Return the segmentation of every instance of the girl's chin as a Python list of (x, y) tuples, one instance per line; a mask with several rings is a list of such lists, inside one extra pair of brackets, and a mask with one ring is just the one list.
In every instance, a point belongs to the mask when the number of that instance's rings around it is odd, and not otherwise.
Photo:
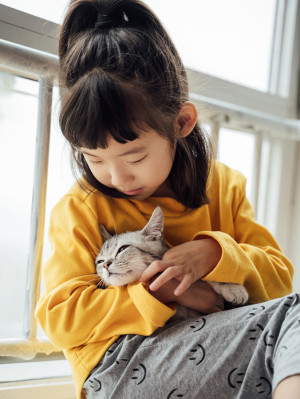
[(135, 190), (129, 191), (123, 191), (123, 193), (129, 196), (135, 196), (141, 194), (143, 192), (143, 188), (140, 188)]
[(152, 195), (137, 195), (133, 196), (130, 196), (129, 199), (143, 201), (141, 200), (145, 200), (151, 196)]

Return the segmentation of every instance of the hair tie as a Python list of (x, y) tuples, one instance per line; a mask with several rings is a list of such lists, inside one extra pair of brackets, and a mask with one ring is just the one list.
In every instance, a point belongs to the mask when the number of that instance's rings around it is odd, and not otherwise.
[(98, 14), (97, 17), (97, 19), (95, 23), (95, 28), (103, 28), (112, 27), (113, 25), (113, 21), (111, 17), (109, 15), (105, 14)]
[(102, 14), (98, 13), (97, 15), (97, 19), (95, 23), (95, 28), (109, 28), (117, 26), (122, 24), (125, 22), (129, 22), (129, 20), (126, 14), (123, 10), (118, 10), (118, 12), (113, 14), (114, 15)]

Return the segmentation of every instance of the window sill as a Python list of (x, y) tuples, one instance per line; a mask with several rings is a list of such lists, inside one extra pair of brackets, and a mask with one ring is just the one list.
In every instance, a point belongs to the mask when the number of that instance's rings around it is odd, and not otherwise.
[(71, 377), (60, 377), (62, 378), (47, 379), (33, 380), (14, 382), (0, 383), (0, 397), (4, 399), (13, 399), (17, 398), (28, 399), (54, 399), (75, 399), (76, 397), (75, 389)]

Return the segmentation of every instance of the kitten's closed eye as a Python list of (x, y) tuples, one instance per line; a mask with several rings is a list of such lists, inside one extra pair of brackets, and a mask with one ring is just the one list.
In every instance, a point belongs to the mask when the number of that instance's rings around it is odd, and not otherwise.
[(101, 259), (99, 260), (97, 260), (96, 263), (98, 265), (103, 263), (105, 261)]
[(117, 255), (122, 252), (131, 245), (124, 245), (122, 246), (118, 249), (116, 256)]

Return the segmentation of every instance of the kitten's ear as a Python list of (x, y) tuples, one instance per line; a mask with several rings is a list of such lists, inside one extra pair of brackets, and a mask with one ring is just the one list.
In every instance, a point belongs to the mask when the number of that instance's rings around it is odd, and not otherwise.
[(155, 240), (163, 238), (164, 218), (161, 208), (158, 205), (158, 208), (157, 206), (152, 214), (150, 219), (146, 225), (141, 231), (142, 234)]
[(100, 231), (102, 238), (103, 242), (104, 242), (110, 238), (111, 236), (111, 235), (106, 229), (103, 225), (99, 225)]

